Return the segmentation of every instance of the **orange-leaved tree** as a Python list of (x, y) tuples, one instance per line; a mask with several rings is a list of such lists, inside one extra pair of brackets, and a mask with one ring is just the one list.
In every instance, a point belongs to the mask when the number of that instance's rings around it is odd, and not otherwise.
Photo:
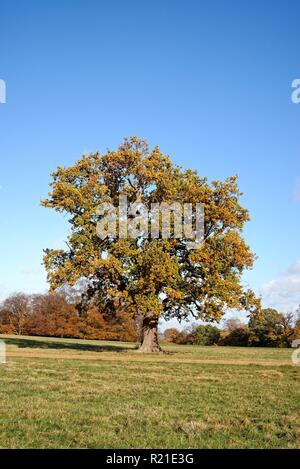
[[(252, 312), (259, 308), (259, 301), (251, 290), (244, 290), (241, 279), (244, 270), (253, 267), (254, 256), (241, 234), (244, 225), (249, 219), (248, 211), (239, 204), (240, 193), (235, 176), (222, 181), (209, 182), (192, 170), (182, 170), (156, 147), (151, 150), (146, 142), (135, 137), (125, 139), (116, 151), (109, 151), (105, 154), (95, 153), (85, 155), (72, 166), (59, 168), (52, 174), (51, 191), (46, 199), (42, 201), (42, 205), (68, 214), (71, 228), (66, 250), (45, 249), (44, 261), (51, 287), (55, 290), (65, 284), (73, 285), (84, 279), (87, 285), (83, 301), (96, 305), (107, 314), (122, 311), (142, 319), (142, 329), (140, 351), (152, 352), (161, 350), (158, 341), (157, 329), (159, 317), (183, 319), (193, 316), (207, 321), (220, 320), (227, 308), (243, 309)], [(198, 249), (190, 249), (188, 238), (175, 236), (175, 230), (170, 230), (170, 237), (151, 237), (141, 230), (137, 237), (106, 236), (103, 240), (97, 233), (98, 211), (99, 204), (109, 203), (117, 207), (120, 194), (126, 194), (129, 204), (137, 202), (151, 209), (153, 203), (203, 204), (205, 212), (204, 241)]]

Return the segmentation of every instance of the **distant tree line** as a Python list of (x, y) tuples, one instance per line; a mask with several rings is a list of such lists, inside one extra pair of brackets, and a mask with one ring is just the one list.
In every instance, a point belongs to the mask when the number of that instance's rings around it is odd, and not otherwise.
[(211, 324), (201, 325), (193, 325), (191, 328), (180, 331), (175, 328), (170, 328), (165, 330), (162, 338), (163, 342), (179, 344), (210, 345), (246, 346), (269, 347), (290, 347), (293, 340), (299, 338), (300, 340), (300, 306), (295, 315), (294, 313), (283, 314), (274, 309), (268, 308), (261, 311), (260, 317), (251, 318), (248, 324), (244, 324), (238, 319), (232, 318), (227, 320), (223, 328), (217, 327)]
[[(106, 315), (94, 306), (90, 307), (82, 314), (79, 307), (82, 292), (69, 287), (60, 289), (57, 293), (34, 294), (16, 293), (11, 295), (0, 304), (0, 333), (5, 334), (28, 335), (55, 337), (114, 340), (118, 341), (138, 341), (140, 337), (141, 324), (133, 319), (131, 315), (123, 311), (117, 312), (113, 315)], [(181, 331), (175, 328), (167, 328), (160, 338), (163, 342), (186, 345), (213, 345), (275, 347), (290, 347), (294, 339), (300, 339), (300, 305), (296, 313), (283, 314), (274, 309), (268, 308), (261, 311), (260, 316), (251, 317), (247, 325), (236, 318), (230, 318), (225, 322), (223, 327), (218, 327), (212, 324), (195, 324), (188, 328)]]
[(5, 334), (29, 335), (53, 337), (117, 340), (122, 341), (135, 341), (139, 338), (138, 326), (129, 315), (123, 312), (117, 312), (112, 316), (106, 317), (105, 314), (94, 307), (89, 308), (84, 314), (80, 314), (77, 305), (79, 296), (74, 289), (67, 289), (55, 294), (48, 293), (44, 294), (36, 294), (30, 295), (22, 293), (17, 293), (13, 294), (3, 301), (0, 306), (0, 333)]

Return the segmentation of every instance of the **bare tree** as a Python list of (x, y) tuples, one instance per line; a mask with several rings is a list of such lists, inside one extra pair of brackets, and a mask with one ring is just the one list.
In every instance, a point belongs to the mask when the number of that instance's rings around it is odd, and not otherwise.
[(14, 293), (4, 300), (1, 306), (1, 315), (10, 324), (12, 331), (13, 329), (18, 336), (24, 334), (27, 321), (29, 317), (31, 308), (30, 309), (31, 297), (23, 293)]

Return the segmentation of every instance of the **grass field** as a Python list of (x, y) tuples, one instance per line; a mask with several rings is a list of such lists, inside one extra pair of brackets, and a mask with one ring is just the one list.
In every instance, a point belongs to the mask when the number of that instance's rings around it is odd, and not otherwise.
[(300, 367), (291, 363), (291, 349), (271, 349), (224, 347), (165, 346), (166, 354), (150, 355), (137, 354), (133, 344), (111, 342), (7, 336), (1, 336), (7, 343), (7, 363), (0, 366), (0, 447), (5, 448), (249, 448), (295, 448), (300, 446), (299, 412), (300, 406)]

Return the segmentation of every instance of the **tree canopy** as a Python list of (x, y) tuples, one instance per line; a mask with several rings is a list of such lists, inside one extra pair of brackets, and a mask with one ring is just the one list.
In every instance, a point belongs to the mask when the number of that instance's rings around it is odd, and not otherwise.
[(249, 344), (254, 346), (283, 347), (287, 347), (290, 345), (292, 338), (296, 331), (294, 327), (293, 328), (294, 316), (292, 312), (285, 315), (272, 308), (261, 309), (260, 317), (251, 317), (249, 323)]
[[(124, 139), (118, 150), (84, 155), (72, 166), (58, 168), (52, 175), (51, 190), (47, 198), (42, 201), (43, 206), (68, 214), (71, 229), (64, 250), (45, 249), (44, 262), (51, 288), (55, 290), (65, 284), (74, 285), (84, 278), (87, 286), (82, 303), (93, 303), (109, 315), (121, 310), (143, 319), (143, 329), (141, 351), (160, 351), (157, 339), (157, 325), (159, 317), (183, 319), (191, 317), (208, 321), (220, 320), (227, 308), (243, 309), (253, 313), (259, 309), (260, 302), (252, 291), (244, 288), (241, 279), (244, 270), (252, 268), (255, 257), (242, 237), (242, 230), (249, 217), (249, 213), (240, 203), (240, 192), (235, 175), (223, 181), (208, 182), (207, 178), (199, 176), (196, 171), (183, 169), (176, 165), (157, 147), (151, 150), (146, 142), (135, 137)], [(108, 236), (102, 240), (97, 234), (97, 207), (102, 203), (110, 203), (117, 207), (120, 194), (126, 194), (129, 203), (140, 202), (150, 208), (152, 203), (203, 203), (205, 212), (204, 229), (204, 241), (199, 249), (188, 249), (188, 240), (184, 237), (178, 238), (172, 235), (167, 239), (144, 236), (122, 239), (116, 236)]]

